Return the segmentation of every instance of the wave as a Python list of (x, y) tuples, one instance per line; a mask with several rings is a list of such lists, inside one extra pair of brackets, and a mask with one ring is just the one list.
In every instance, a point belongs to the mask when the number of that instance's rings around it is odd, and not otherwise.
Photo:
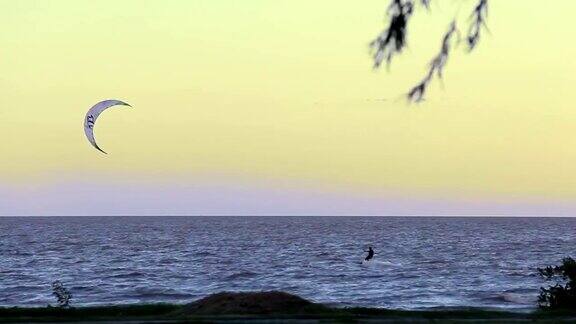
[(211, 256), (215, 256), (216, 254), (210, 252), (204, 251), (200, 251), (202, 252), (197, 252), (192, 254), (192, 256), (199, 257)]
[(377, 268), (386, 267), (390, 267), (400, 265), (389, 261), (371, 260), (369, 261), (362, 261), (361, 264), (362, 266), (369, 267)]
[(258, 276), (259, 274), (254, 272), (248, 271), (241, 271), (232, 274), (226, 277), (226, 280), (231, 280), (248, 278), (252, 278)]
[(22, 285), (18, 285), (16, 286), (10, 286), (3, 289), (3, 292), (17, 292), (21, 293), (30, 292), (35, 292), (39, 290), (39, 287), (36, 285), (32, 286)]
[(536, 295), (532, 292), (518, 293), (520, 292), (504, 292), (484, 299), (487, 301), (499, 303), (505, 303), (521, 305), (535, 305), (537, 300)]
[(118, 274), (109, 276), (110, 278), (123, 279), (130, 279), (135, 278), (144, 277), (147, 275), (145, 274), (140, 272), (134, 271), (133, 272)]
[(517, 277), (537, 277), (538, 275), (534, 269), (503, 269), (499, 272), (508, 276)]
[(174, 258), (169, 257), (165, 258), (164, 258), (159, 261), (160, 264), (176, 264), (181, 263), (181, 260), (177, 259), (179, 258)]
[(185, 293), (174, 289), (166, 288), (137, 287), (134, 291), (134, 294), (126, 294), (127, 297), (142, 299), (159, 299), (163, 298), (174, 299), (188, 299), (194, 296), (190, 295), (192, 294)]

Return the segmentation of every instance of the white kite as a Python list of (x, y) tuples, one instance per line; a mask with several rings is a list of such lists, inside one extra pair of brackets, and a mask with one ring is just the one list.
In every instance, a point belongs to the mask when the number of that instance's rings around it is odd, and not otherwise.
[(105, 100), (98, 103), (88, 110), (84, 122), (84, 128), (85, 134), (90, 143), (97, 149), (103, 153), (108, 154), (100, 148), (97, 144), (95, 140), (94, 133), (94, 129), (95, 123), (99, 115), (105, 110), (114, 106), (127, 106), (131, 107), (130, 105), (124, 102), (117, 100)]

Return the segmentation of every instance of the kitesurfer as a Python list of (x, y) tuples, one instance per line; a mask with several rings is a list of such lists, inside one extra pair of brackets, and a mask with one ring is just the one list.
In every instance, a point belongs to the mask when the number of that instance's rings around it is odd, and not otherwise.
[(365, 259), (365, 261), (367, 261), (371, 260), (374, 256), (374, 251), (372, 247), (370, 247), (372, 246), (368, 247), (368, 251), (364, 251), (368, 253), (368, 254)]

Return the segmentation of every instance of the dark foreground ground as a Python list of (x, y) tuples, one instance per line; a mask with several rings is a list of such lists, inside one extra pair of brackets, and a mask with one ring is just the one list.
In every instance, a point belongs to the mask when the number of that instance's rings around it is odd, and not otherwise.
[(264, 293), (224, 293), (213, 295), (187, 305), (160, 304), (70, 308), (66, 309), (52, 307), (40, 308), (0, 308), (0, 323), (41, 323), (80, 322), (85, 323), (96, 322), (131, 323), (242, 323), (246, 322), (259, 323), (383, 323), (411, 322), (472, 323), (488, 322), (493, 323), (528, 322), (547, 323), (576, 323), (576, 312), (551, 312), (537, 311), (530, 313), (520, 313), (475, 309), (408, 311), (362, 308), (331, 308), (310, 302), (299, 297), (279, 292), (266, 292)]

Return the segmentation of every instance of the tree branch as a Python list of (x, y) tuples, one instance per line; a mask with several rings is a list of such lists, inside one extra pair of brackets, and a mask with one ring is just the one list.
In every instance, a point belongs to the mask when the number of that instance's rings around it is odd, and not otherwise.
[(468, 47), (470, 51), (474, 49), (478, 43), (480, 39), (482, 27), (487, 28), (486, 24), (486, 20), (488, 12), (488, 0), (479, 0), (478, 4), (475, 7), (471, 15), (472, 20), (473, 20), (469, 28), (467, 39)]
[(379, 68), (385, 59), (389, 65), (394, 55), (401, 53), (406, 44), (407, 23), (413, 12), (414, 3), (410, 0), (406, 1), (402, 0), (392, 0), (387, 10), (387, 13), (390, 18), (390, 22), (388, 27), (380, 33), (378, 37), (370, 43), (370, 47), (374, 50), (373, 58), (374, 64), (374, 68)]
[[(379, 34), (378, 37), (371, 42), (370, 46), (373, 51), (373, 60), (375, 69), (379, 68), (384, 60), (389, 65), (395, 55), (400, 54), (406, 45), (407, 30), (408, 24), (417, 3), (429, 10), (431, 0), (391, 0), (386, 12), (389, 18), (388, 27)], [(430, 62), (429, 69), (422, 81), (412, 88), (407, 95), (408, 100), (412, 102), (419, 102), (423, 100), (428, 86), (432, 80), (435, 74), (441, 79), (451, 51), (451, 41), (454, 35), (459, 32), (456, 26), (456, 19), (450, 25), (449, 30), (444, 34), (440, 51)], [(481, 37), (482, 28), (487, 28), (486, 23), (488, 12), (488, 0), (478, 0), (470, 16), (471, 21), (466, 38), (468, 50), (471, 51), (475, 49)]]
[(439, 53), (434, 57), (430, 63), (428, 72), (422, 81), (412, 88), (407, 95), (408, 100), (412, 102), (419, 102), (423, 100), (427, 88), (435, 73), (440, 78), (442, 78), (444, 69), (449, 57), (451, 48), (450, 44), (453, 37), (457, 32), (456, 22), (454, 20), (450, 25), (442, 40), (441, 47)]

